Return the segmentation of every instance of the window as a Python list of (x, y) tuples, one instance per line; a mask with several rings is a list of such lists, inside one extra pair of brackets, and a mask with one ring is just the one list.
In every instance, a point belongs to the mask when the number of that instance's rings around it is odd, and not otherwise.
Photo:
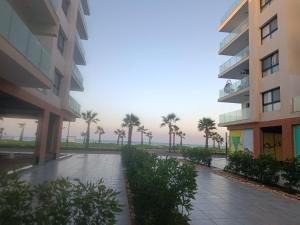
[(68, 14), (69, 7), (70, 3), (70, 0), (62, 0), (62, 8), (65, 15), (66, 17)]
[(265, 25), (261, 28), (261, 38), (262, 42), (267, 38), (272, 39), (275, 34), (275, 33), (278, 29), (278, 23), (277, 16), (276, 16), (272, 19)]
[(53, 93), (58, 96), (60, 95), (60, 90), (62, 78), (63, 77), (56, 69), (55, 71), (54, 77), (53, 88)]
[(280, 99), (280, 88), (276, 88), (276, 89), (271, 90), (263, 93), (263, 111), (265, 112), (269, 112), (277, 110), (279, 110), (281, 106)]
[(262, 9), (271, 3), (272, 0), (260, 0), (261, 5), (261, 9)]
[(278, 71), (279, 69), (279, 53), (278, 51), (268, 56), (263, 59), (262, 60), (262, 73), (263, 77), (266, 76), (270, 75)]
[(59, 30), (57, 44), (58, 48), (61, 53), (62, 54), (63, 54), (66, 40), (66, 36), (62, 29), (60, 28)]

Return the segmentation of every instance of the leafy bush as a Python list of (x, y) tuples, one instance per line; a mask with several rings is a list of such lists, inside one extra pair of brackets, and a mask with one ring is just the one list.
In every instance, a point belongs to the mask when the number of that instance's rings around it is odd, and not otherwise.
[(22, 225), (32, 224), (55, 225), (74, 224), (76, 225), (87, 224), (112, 225), (116, 223), (115, 214), (121, 211), (121, 206), (116, 198), (118, 193), (109, 188), (105, 187), (102, 179), (95, 183), (82, 183), (78, 180), (72, 182), (67, 178), (60, 178), (54, 181), (48, 182), (35, 186), (21, 180), (17, 174), (10, 175), (2, 174), (0, 177), (0, 225), (13, 225), (17, 224)]
[(182, 150), (182, 154), (185, 159), (187, 159), (193, 163), (198, 164), (203, 164), (209, 166), (211, 165), (212, 158), (212, 154), (210, 150), (203, 148), (187, 148)]
[(300, 157), (290, 160), (286, 160), (283, 164), (282, 169), (282, 176), (286, 182), (285, 181), (285, 186), (291, 190), (294, 188), (295, 188), (299, 189), (300, 183)]
[(177, 160), (173, 158), (159, 159), (157, 155), (148, 153), (142, 150), (138, 150), (134, 147), (125, 146), (122, 151), (122, 158), (127, 170), (128, 179), (133, 196), (134, 208), (135, 206), (136, 221), (138, 224), (149, 225), (183, 225), (188, 224), (190, 212), (192, 208), (192, 204), (191, 202), (196, 192), (196, 179), (197, 174), (194, 166), (187, 164), (182, 164)]

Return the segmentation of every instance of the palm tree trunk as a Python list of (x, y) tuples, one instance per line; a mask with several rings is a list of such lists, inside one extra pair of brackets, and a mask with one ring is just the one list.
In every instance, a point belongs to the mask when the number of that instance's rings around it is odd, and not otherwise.
[(24, 127), (23, 127), (20, 134), (19, 141), (23, 141)]
[(119, 141), (120, 137), (118, 134), (117, 141), (117, 145), (119, 145)]
[(141, 145), (143, 145), (143, 131), (141, 134)]
[(213, 140), (213, 148), (215, 148), (215, 142), (217, 141)]
[(171, 149), (172, 137), (171, 127), (169, 127), (169, 152), (171, 152)]
[(175, 149), (175, 131), (173, 134), (173, 149)]
[(90, 123), (88, 123), (86, 137), (85, 143), (85, 147), (87, 150), (89, 146), (90, 136)]
[(182, 142), (183, 138), (181, 136), (180, 138), (180, 145), (182, 148)]
[(101, 145), (102, 141), (102, 135), (101, 133), (99, 138), (101, 138), (99, 140)]
[(206, 133), (206, 137), (205, 148), (208, 149), (208, 140), (209, 136), (208, 138), (208, 133)]
[(99, 133), (98, 143), (100, 144), (101, 142), (101, 134)]
[(151, 145), (151, 138), (149, 136), (149, 140), (147, 141), (149, 141), (149, 145)]
[(131, 138), (132, 140), (132, 135), (133, 127), (130, 126), (129, 128), (128, 135), (128, 145), (131, 145), (131, 140), (132, 142)]
[(121, 140), (121, 144), (123, 147), (123, 141), (124, 137), (122, 135)]
[(220, 143), (218, 141), (218, 148), (220, 151)]

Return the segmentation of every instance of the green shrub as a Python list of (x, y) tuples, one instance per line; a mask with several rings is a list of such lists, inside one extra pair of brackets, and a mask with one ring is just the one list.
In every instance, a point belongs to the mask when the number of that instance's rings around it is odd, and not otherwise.
[(25, 225), (29, 224), (58, 225), (70, 224), (79, 225), (90, 225), (94, 224), (105, 225), (112, 225), (116, 223), (115, 214), (121, 211), (121, 206), (116, 198), (118, 193), (109, 188), (105, 187), (102, 179), (95, 183), (82, 183), (78, 180), (71, 181), (67, 178), (60, 178), (54, 181), (44, 183), (33, 187), (31, 184), (21, 180), (17, 174), (10, 175), (2, 174), (0, 177), (0, 225)]
[(283, 177), (285, 181), (285, 185), (288, 189), (293, 190), (293, 188), (299, 189), (300, 183), (300, 157), (290, 160), (285, 160), (287, 161), (283, 162), (282, 171), (282, 177)]
[(149, 225), (181, 225), (188, 224), (189, 218), (189, 214), (192, 208), (192, 204), (191, 202), (196, 192), (196, 179), (197, 174), (194, 166), (187, 164), (182, 164), (177, 160), (173, 158), (159, 159), (157, 155), (148, 153), (142, 150), (138, 150), (134, 147), (127, 147), (127, 146), (122, 149), (122, 158), (127, 170), (128, 179), (133, 196), (134, 205), (135, 209), (136, 221), (138, 224)]
[(204, 164), (210, 166), (211, 164), (212, 159), (212, 155), (211, 151), (204, 148), (184, 148), (186, 149), (182, 149), (182, 154), (185, 159), (187, 159), (193, 163), (198, 164)]

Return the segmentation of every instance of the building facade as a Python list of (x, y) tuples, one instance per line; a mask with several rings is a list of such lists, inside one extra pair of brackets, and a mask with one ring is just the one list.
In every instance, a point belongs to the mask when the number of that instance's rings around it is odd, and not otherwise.
[(85, 54), (82, 41), (88, 39), (86, 16), (90, 14), (89, 4), (87, 0), (1, 0), (0, 5), (0, 116), (16, 118), (28, 118), (37, 120), (37, 141), (35, 153), (35, 160), (37, 164), (57, 157), (59, 153), (62, 128), (63, 121), (73, 121), (80, 116), (80, 104), (69, 94), (73, 91), (83, 91), (83, 79), (79, 67), (86, 64)]
[(300, 28), (297, 23), (300, 19), (300, 1), (296, 0), (237, 0), (230, 7), (221, 20), (219, 31), (228, 33), (220, 45), (219, 55), (231, 56), (220, 68), (219, 77), (227, 80), (224, 89), (220, 90), (219, 102), (234, 103), (240, 106), (239, 110), (221, 115), (219, 119), (219, 126), (227, 127), (230, 132), (230, 150), (233, 151), (246, 149), (253, 152), (257, 156), (263, 153), (270, 154), (279, 160), (300, 156)]

